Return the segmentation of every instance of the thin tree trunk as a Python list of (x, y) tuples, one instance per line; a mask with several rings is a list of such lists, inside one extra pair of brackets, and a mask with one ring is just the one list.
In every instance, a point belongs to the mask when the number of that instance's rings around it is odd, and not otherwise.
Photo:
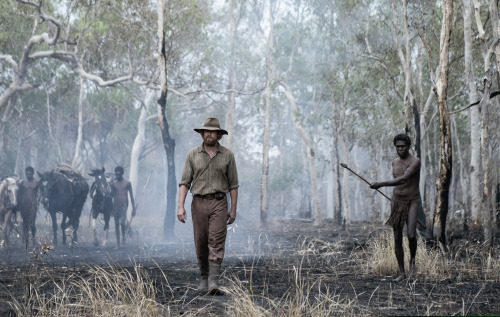
[(298, 118), (296, 118), (296, 114), (298, 114), (298, 110), (295, 98), (289, 89), (285, 82), (281, 82), (280, 84), (286, 96), (290, 103), (292, 111), (294, 115), (293, 120), (296, 127), (304, 143), (308, 155), (310, 176), (311, 182), (311, 190), (313, 197), (314, 212), (315, 218), (314, 225), (317, 226), (322, 223), (321, 209), (317, 185), (317, 181), (315, 163), (315, 154), (310, 141), (305, 132), (303, 128), (298, 121)]
[[(333, 216), (334, 224), (341, 225), (342, 223), (342, 213), (341, 174), (339, 168), (339, 155), (338, 146), (339, 132), (342, 126), (342, 122), (340, 122), (338, 104), (335, 97), (335, 93), (332, 93), (331, 99), (332, 133), (332, 176), (335, 181), (335, 191), (334, 195), (335, 199), (334, 215)], [(335, 65), (332, 71), (332, 78), (336, 79)]]
[[(457, 183), (460, 182), (461, 204), (463, 206), (467, 206), (468, 204), (467, 200), (468, 198), (466, 191), (467, 189), (467, 182), (464, 173), (464, 167), (465, 163), (462, 155), (461, 148), (460, 139), (458, 136), (457, 126), (455, 118), (453, 116), (451, 122), (453, 134), (458, 137), (455, 137), (456, 143), (457, 154), (459, 162), (459, 175), (457, 175)], [(454, 188), (455, 193), (459, 188)], [(451, 200), (454, 201), (456, 200)]]
[(261, 185), (261, 195), (260, 218), (260, 223), (261, 227), (267, 226), (268, 210), (268, 205), (269, 201), (268, 196), (268, 184), (269, 162), (269, 143), (270, 133), (271, 111), (271, 95), (272, 91), (271, 88), (274, 71), (274, 60), (273, 56), (274, 36), (274, 22), (271, 2), (269, 0), (269, 32), (266, 38), (267, 50), (267, 61), (266, 65), (267, 79), (265, 94), (265, 119), (263, 141)]
[(165, 48), (165, 36), (163, 23), (164, 19), (165, 5), (164, 0), (159, 0), (158, 11), (158, 26), (159, 54), (158, 61), (160, 74), (161, 94), (158, 100), (158, 124), (161, 130), (163, 143), (166, 154), (168, 168), (167, 195), (167, 203), (164, 220), (163, 231), (164, 237), (167, 239), (173, 238), (174, 234), (174, 227), (176, 211), (176, 205), (177, 183), (175, 173), (175, 162), (174, 158), (175, 154), (175, 140), (169, 135), (169, 127), (166, 115), (166, 106), (168, 89), (167, 88), (167, 74)]
[(82, 162), (81, 155), (81, 151), (83, 132), (83, 109), (84, 81), (82, 76), (80, 76), (80, 88), (78, 104), (78, 122), (77, 135), (77, 139), (75, 143), (75, 149), (74, 156), (72, 162), (72, 166), (78, 170), (81, 166)]
[[(343, 216), (341, 220), (342, 225), (345, 222), (350, 225), (351, 204), (349, 202), (348, 188), (347, 181), (349, 176), (349, 172), (345, 169), (343, 169), (341, 185), (342, 191), (342, 207), (343, 205), (342, 212)], [(345, 161), (349, 163), (349, 156), (347, 148), (344, 143), (345, 142), (341, 142), (341, 147), (345, 152)]]
[(24, 144), (24, 125), (21, 121), (17, 126), (17, 135), (18, 133), (17, 143), (16, 160), (15, 164), (14, 173), (18, 175), (22, 175), (23, 170), (23, 166), (27, 164), (24, 163), (23, 142)]
[(446, 220), (449, 204), (449, 190), (452, 172), (452, 147), (450, 125), (450, 120), (447, 103), (448, 70), (449, 68), (449, 45), (451, 33), (451, 28), (453, 12), (453, 4), (452, 0), (443, 0), (443, 16), (440, 40), (438, 75), (434, 90), (438, 104), (440, 119), (440, 134), (441, 138), (440, 155), (440, 168), (439, 175), (436, 186), (437, 190), (437, 198), (434, 216), (433, 237), (441, 242), (443, 246), (446, 246)]
[(268, 185), (269, 163), (269, 146), (270, 124), (270, 105), (271, 101), (270, 94), (270, 89), (269, 84), (267, 89), (266, 87), (266, 95), (265, 99), (266, 107), (265, 117), (264, 132), (263, 140), (262, 159), (261, 187), (261, 195), (260, 218), (260, 223), (261, 227), (267, 227), (268, 209)]
[[(468, 191), (470, 194), (470, 215), (473, 225), (476, 226), (480, 224), (481, 192), (481, 160), (480, 155), (481, 151), (480, 138), (480, 107), (470, 107), (470, 149), (470, 185)], [(478, 95), (473, 70), (473, 58), (472, 17), (471, 0), (463, 0), (464, 37), (464, 52), (465, 74), (468, 83), (469, 93), (469, 104), (475, 103), (478, 99)]]
[[(346, 216), (349, 212), (349, 206), (346, 201), (346, 179), (347, 175), (346, 170), (340, 173), (339, 164), (340, 159), (339, 150), (339, 144), (342, 148), (343, 152), (345, 155), (345, 161), (349, 163), (349, 154), (345, 149), (346, 147), (343, 138), (343, 125), (344, 121), (346, 100), (350, 90), (349, 73), (351, 61), (349, 61), (344, 70), (344, 80), (340, 92), (340, 104), (339, 108), (337, 102), (335, 99), (335, 94), (332, 94), (332, 99), (331, 103), (332, 107), (332, 111), (333, 155), (332, 160), (334, 173), (337, 179), (336, 185), (336, 203), (334, 217), (334, 223), (341, 225), (343, 220), (342, 217), (342, 212)], [(336, 75), (335, 68), (332, 69), (332, 78), (336, 79)], [(341, 174), (343, 175), (341, 179)]]
[(137, 124), (137, 134), (134, 140), (131, 151), (129, 180), (130, 180), (132, 187), (134, 193), (138, 193), (137, 188), (139, 176), (139, 159), (144, 146), (145, 140), (145, 131), (149, 108), (155, 96), (155, 91), (146, 89), (144, 100), (141, 104), (141, 112)]
[(61, 147), (59, 143), (54, 136), (52, 129), (51, 120), (51, 112), (50, 97), (48, 89), (44, 84), (44, 88), (46, 95), (47, 116), (47, 123), (49, 135), (53, 143), (56, 148), (58, 157), (58, 161), (61, 162), (63, 161)]
[(492, 244), (493, 240), (493, 207), (491, 203), (492, 182), (491, 178), (489, 144), (489, 134), (488, 117), (491, 76), (493, 72), (492, 66), (489, 62), (489, 58), (485, 60), (485, 67), (489, 68), (486, 72), (485, 82), (486, 82), (483, 94), (483, 98), (480, 103), (481, 107), (482, 126), (481, 129), (481, 161), (483, 176), (481, 209), (481, 219), (483, 227), (483, 233), (485, 242)]
[[(285, 153), (284, 137), (282, 120), (281, 118), (281, 114), (278, 114), (279, 134), (279, 147), (280, 153)], [(286, 216), (284, 208), (285, 204), (285, 197), (284, 192), (282, 189), (279, 193), (279, 208), (278, 215), (283, 217)], [(280, 174), (283, 175), (284, 171), (284, 155), (280, 155), (279, 158), (279, 166)]]
[[(486, 73), (484, 95), (484, 104), (481, 108), (482, 123), (481, 136), (481, 161), (483, 169), (483, 190), (481, 207), (485, 243), (486, 241), (492, 247), (494, 239), (495, 209), (492, 204), (493, 200), (493, 186), (492, 169), (490, 147), (489, 116), (490, 118), (489, 107), (490, 88), (493, 74), (494, 63), (489, 61), (491, 56), (485, 55), (485, 69)], [(497, 75), (500, 75), (500, 70), (498, 69), (500, 62), (499, 29), (498, 31), (499, 24), (498, 1), (490, 1), (490, 8), (491, 23), (493, 34), (493, 44), (496, 60)], [(488, 54), (493, 54), (490, 47), (487, 51)]]
[(342, 199), (341, 188), (342, 190), (341, 181), (341, 175), (339, 167), (338, 139), (338, 137), (335, 126), (333, 130), (332, 163), (332, 176), (335, 181), (335, 191), (334, 195), (335, 199), (334, 216), (333, 216), (335, 224), (340, 225), (342, 224)]
[(236, 23), (234, 13), (234, 0), (229, 0), (229, 7), (230, 29), (230, 59), (229, 64), (230, 92), (228, 96), (228, 104), (227, 125), (228, 133), (226, 141), (226, 146), (230, 149), (232, 148), (234, 129), (235, 98), (236, 82), (235, 49), (235, 45)]
[(409, 125), (410, 119), (410, 112), (414, 104), (416, 104), (411, 88), (412, 82), (411, 55), (410, 38), (407, 17), (407, 0), (402, 0), (403, 10), (403, 27), (405, 39), (405, 52), (404, 54), (400, 42), (401, 31), (398, 25), (399, 23), (399, 19), (394, 1), (392, 1), (392, 9), (394, 18), (393, 25), (394, 23), (396, 45), (400, 62), (402, 66), (405, 78), (405, 84), (404, 101), (403, 112), (405, 127), (405, 133), (409, 134), (411, 130)]

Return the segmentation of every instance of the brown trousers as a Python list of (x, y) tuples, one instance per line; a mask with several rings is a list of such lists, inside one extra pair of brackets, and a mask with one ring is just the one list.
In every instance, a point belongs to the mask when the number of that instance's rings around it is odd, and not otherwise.
[(227, 231), (227, 224), (228, 204), (227, 197), (222, 200), (206, 199), (194, 195), (191, 207), (194, 234), (194, 239), (197, 257), (201, 275), (208, 275), (209, 262), (221, 264), (224, 256)]

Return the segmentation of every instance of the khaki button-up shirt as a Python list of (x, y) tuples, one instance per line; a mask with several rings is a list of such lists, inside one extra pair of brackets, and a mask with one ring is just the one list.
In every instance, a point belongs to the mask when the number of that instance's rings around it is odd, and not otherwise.
[(239, 187), (237, 171), (234, 155), (230, 150), (220, 145), (214, 157), (210, 159), (210, 155), (205, 150), (203, 144), (189, 151), (186, 159), (181, 181), (178, 186), (184, 185), (191, 190), (191, 194), (202, 195), (213, 194), (219, 192), (227, 193), (231, 190)]

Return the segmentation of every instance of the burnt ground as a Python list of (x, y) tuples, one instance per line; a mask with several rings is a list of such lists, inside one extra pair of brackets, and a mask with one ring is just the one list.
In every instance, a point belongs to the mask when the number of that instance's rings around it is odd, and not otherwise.
[[(71, 247), (59, 246), (43, 255), (37, 252), (43, 251), (40, 245), (34, 250), (26, 251), (18, 240), (8, 249), (0, 250), (0, 316), (16, 315), (11, 303), (29, 306), (25, 299), (36, 290), (40, 294), (54, 292), (54, 284), (70, 281), (76, 277), (91, 278), (96, 266), (109, 270), (126, 270), (131, 271), (140, 266), (157, 290), (155, 300), (168, 307), (170, 316), (196, 316), (247, 315), (241, 311), (243, 293), (257, 305), (270, 310), (274, 309), (285, 315), (275, 304), (283, 307), (289, 298), (297, 298), (311, 304), (304, 304), (302, 315), (309, 315), (315, 301), (320, 301), (317, 293), (326, 294), (335, 304), (332, 313), (339, 315), (498, 315), (500, 311), (500, 285), (497, 279), (479, 278), (475, 275), (462, 272), (452, 272), (448, 275), (429, 278), (421, 275), (416, 279), (397, 283), (391, 282), (391, 275), (378, 275), (365, 269), (370, 260), (363, 256), (364, 249), (369, 238), (388, 229), (365, 223), (354, 224), (345, 231), (327, 222), (320, 227), (313, 227), (311, 222), (304, 220), (286, 220), (273, 223), (268, 231), (261, 231), (250, 225), (229, 228), (226, 255), (223, 265), (221, 284), (227, 288), (224, 293), (215, 296), (196, 293), (198, 274), (191, 234), (181, 232), (176, 234), (183, 237), (174, 241), (150, 243), (154, 237), (160, 236), (161, 229), (138, 228), (134, 235), (124, 247), (118, 249), (113, 236), (108, 248), (94, 247), (91, 242), (90, 235), (80, 234), (80, 243)], [(459, 238), (453, 243), (461, 243)]]

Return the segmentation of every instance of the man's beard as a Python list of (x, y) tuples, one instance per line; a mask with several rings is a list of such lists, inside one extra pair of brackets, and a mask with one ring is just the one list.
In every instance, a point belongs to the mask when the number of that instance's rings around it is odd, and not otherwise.
[(212, 137), (207, 137), (209, 136), (205, 137), (204, 138), (204, 144), (207, 146), (215, 146), (217, 143), (217, 139)]

